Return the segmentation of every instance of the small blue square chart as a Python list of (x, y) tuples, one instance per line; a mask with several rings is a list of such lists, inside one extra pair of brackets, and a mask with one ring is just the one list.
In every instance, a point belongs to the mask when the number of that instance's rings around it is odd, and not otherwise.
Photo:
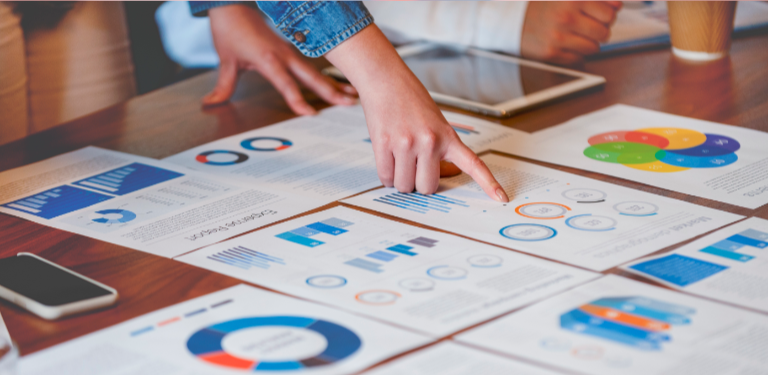
[(113, 197), (86, 190), (64, 185), (15, 201), (2, 205), (4, 207), (23, 212), (47, 219), (51, 219), (90, 206), (113, 198)]
[(636, 264), (629, 267), (635, 270), (657, 278), (678, 286), (683, 287), (697, 282), (729, 268), (729, 267), (693, 258), (682, 256), (675, 253), (665, 257), (659, 258)]
[(139, 163), (135, 163), (81, 180), (72, 184), (116, 195), (123, 195), (173, 179), (183, 176), (183, 174), (168, 170)]

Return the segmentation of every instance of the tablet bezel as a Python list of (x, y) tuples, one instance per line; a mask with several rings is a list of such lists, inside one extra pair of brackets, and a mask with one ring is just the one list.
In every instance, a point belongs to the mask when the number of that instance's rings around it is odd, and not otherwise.
[[(539, 69), (576, 77), (577, 79), (511, 100), (491, 105), (430, 91), (430, 95), (437, 103), (444, 104), (495, 117), (507, 117), (523, 110), (573, 93), (604, 84), (607, 80), (603, 77), (564, 68), (557, 67), (541, 63), (473, 48), (462, 48), (454, 46), (447, 46), (431, 43), (417, 43), (407, 45), (397, 48), (397, 51), (403, 58), (421, 53), (436, 48), (445, 48), (458, 49), (469, 54), (513, 63)], [(344, 75), (334, 67), (324, 69), (325, 74), (338, 78), (344, 79)]]

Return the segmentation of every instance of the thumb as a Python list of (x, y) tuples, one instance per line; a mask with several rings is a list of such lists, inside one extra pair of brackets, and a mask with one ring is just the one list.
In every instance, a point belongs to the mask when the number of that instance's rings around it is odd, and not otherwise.
[(238, 76), (238, 70), (235, 63), (227, 63), (221, 62), (219, 69), (219, 74), (215, 88), (202, 99), (203, 106), (211, 106), (220, 104), (228, 101), (233, 94), (236, 88)]

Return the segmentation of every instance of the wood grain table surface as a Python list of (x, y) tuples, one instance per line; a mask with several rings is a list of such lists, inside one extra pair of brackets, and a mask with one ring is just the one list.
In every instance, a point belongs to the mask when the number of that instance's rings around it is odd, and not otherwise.
[[(481, 118), (528, 132), (533, 132), (610, 105), (619, 103), (768, 132), (768, 34), (758, 34), (734, 40), (730, 57), (714, 62), (699, 64), (686, 63), (673, 57), (668, 49), (657, 49), (592, 59), (577, 69), (606, 77), (607, 82), (604, 88), (579, 94), (506, 119)], [(232, 103), (208, 109), (200, 108), (200, 98), (215, 85), (216, 72), (210, 72), (130, 100), (58, 127), (0, 147), (0, 172), (91, 145), (153, 158), (163, 158), (214, 140), (272, 124), (294, 117), (278, 93), (262, 78), (255, 74), (244, 74)], [(7, 257), (23, 251), (34, 253), (117, 289), (121, 296), (116, 306), (56, 321), (45, 321), (5, 301), (0, 301), (0, 310), (13, 338), (19, 345), (22, 356), (162, 308), (243, 282), (239, 280), (178, 262), (0, 214), (0, 257)], [(538, 164), (581, 175), (746, 216), (768, 217), (768, 206), (752, 210), (599, 174), (532, 161)], [(312, 104), (319, 108), (325, 105), (307, 92)], [(631, 277), (614, 268), (605, 272)], [(321, 59), (312, 61), (319, 67), (328, 63)], [(334, 203), (311, 212), (323, 210), (340, 204)], [(468, 113), (446, 107), (445, 110)], [(392, 218), (418, 226), (422, 225)], [(384, 217), (389, 216), (363, 210)]]

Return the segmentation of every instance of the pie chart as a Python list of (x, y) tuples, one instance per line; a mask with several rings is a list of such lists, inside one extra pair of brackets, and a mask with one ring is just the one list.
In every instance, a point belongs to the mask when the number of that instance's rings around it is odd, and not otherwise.
[(105, 210), (97, 211), (96, 214), (103, 215), (102, 217), (92, 219), (93, 223), (94, 222), (105, 224), (116, 224), (129, 222), (135, 219), (137, 215), (131, 211), (119, 209), (107, 209)]
[(325, 366), (342, 360), (358, 351), (362, 344), (361, 339), (352, 331), (338, 324), (314, 318), (295, 316), (266, 316), (235, 319), (212, 325), (197, 331), (187, 341), (187, 349), (199, 359), (208, 363), (245, 372), (280, 371), (292, 371)]
[(254, 137), (246, 139), (241, 142), (241, 147), (247, 150), (256, 151), (279, 151), (287, 149), (293, 145), (291, 141), (286, 139), (274, 137)]
[(735, 163), (738, 159), (736, 153), (740, 148), (740, 144), (737, 140), (723, 135), (704, 133), (689, 129), (667, 127), (647, 128), (629, 131), (616, 131), (594, 135), (588, 139), (589, 146), (583, 151), (584, 155), (592, 159), (604, 162), (621, 164), (634, 169), (662, 173), (670, 173), (694, 169), (723, 167)]

